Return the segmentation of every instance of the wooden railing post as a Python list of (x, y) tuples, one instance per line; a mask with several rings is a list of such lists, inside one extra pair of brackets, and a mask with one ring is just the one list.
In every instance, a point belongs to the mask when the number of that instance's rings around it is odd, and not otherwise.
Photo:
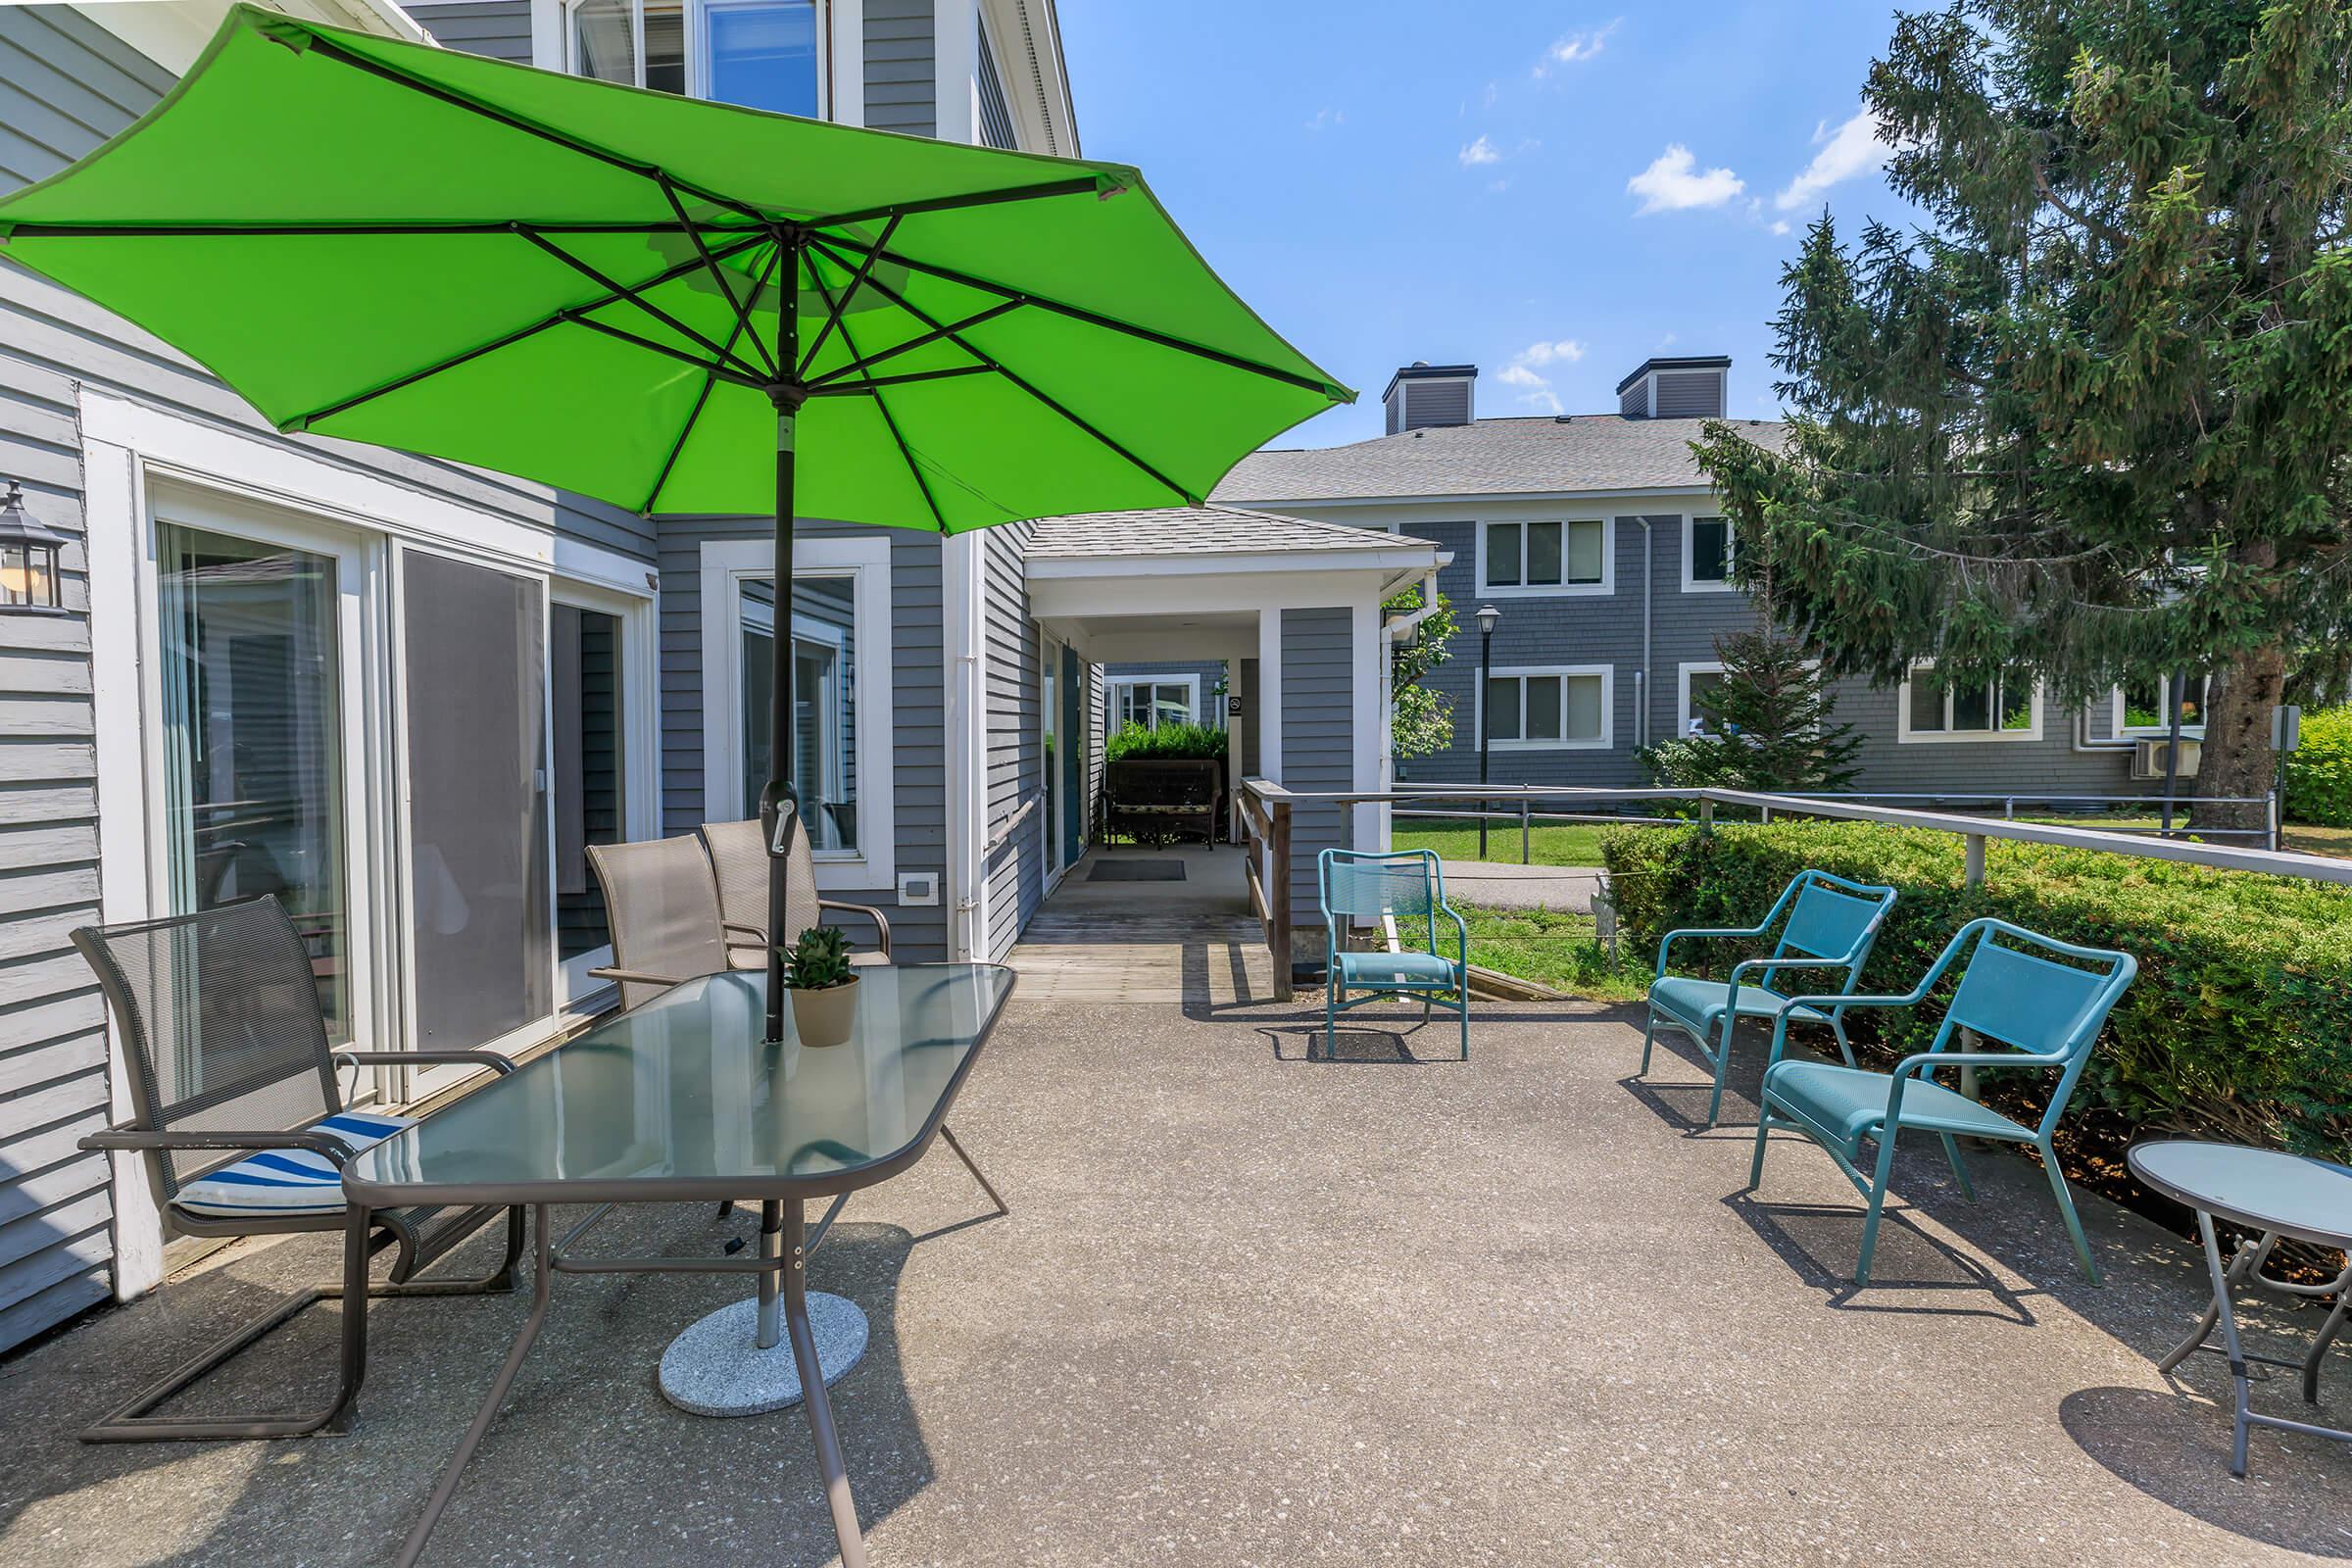
[(1286, 1002), (1293, 1000), (1292, 828), (1292, 805), (1286, 798), (1270, 802), (1269, 863), (1266, 892), (1269, 913), (1268, 941), (1273, 970), (1272, 980), (1275, 1001)]

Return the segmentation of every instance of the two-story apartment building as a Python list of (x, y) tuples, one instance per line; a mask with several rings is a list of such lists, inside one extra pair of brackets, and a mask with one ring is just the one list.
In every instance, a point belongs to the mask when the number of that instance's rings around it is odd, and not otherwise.
[[(1399, 763), (1401, 781), (1477, 782), (1482, 733), (1495, 782), (1615, 786), (1648, 783), (1635, 751), (1688, 730), (1720, 667), (1716, 639), (1755, 624), (1756, 612), (1730, 579), (1735, 538), (1689, 448), (1705, 421), (1727, 416), (1732, 363), (1721, 356), (1649, 359), (1622, 379), (1616, 411), (1563, 416), (1478, 417), (1476, 367), (1418, 363), (1398, 369), (1385, 390), (1385, 434), (1340, 447), (1260, 451), (1238, 466), (1215, 493), (1220, 502), (1431, 540), (1452, 557), (1440, 581), (1461, 628), (1436, 681), (1454, 705), (1454, 744), (1438, 755)], [(2163, 734), (2157, 693), (2120, 693), (2078, 711), (2024, 679), (1944, 691), (1922, 679), (1887, 689), (1857, 680), (1834, 683), (1838, 714), (1864, 735), (1859, 790), (2010, 794), (2031, 798), (2135, 794), (2162, 787), (2132, 777), (2136, 742)], [(1492, 683), (1480, 690), (1480, 641), (1471, 611), (1491, 604), (1501, 615), (1492, 639)], [(1119, 668), (1112, 678), (1173, 680), (1177, 696), (1201, 676)], [(1736, 420), (1746, 436), (1766, 444), (1780, 438), (1776, 421)]]
[[(1104, 660), (1172, 658), (1207, 643), (1248, 674), (1247, 765), (1316, 788), (1374, 788), (1382, 765), (1380, 597), (1439, 568), (1428, 543), (1217, 509), (1024, 523), (959, 536), (799, 518), (794, 603), (775, 603), (768, 517), (646, 515), (468, 466), (277, 430), (188, 358), (87, 301), (9, 264), (0, 250), (0, 482), (21, 481), (31, 520), (64, 536), (60, 610), (0, 614), (0, 1349), (102, 1298), (150, 1289), (172, 1255), (140, 1165), (80, 1152), (76, 1141), (128, 1107), (96, 980), (67, 941), (74, 927), (175, 914), (265, 892), (284, 901), (308, 942), (333, 1039), (374, 1049), (542, 1047), (613, 1001), (589, 974), (612, 950), (585, 847), (750, 815), (767, 765), (767, 676), (775, 637), (792, 637), (800, 697), (793, 766), (814, 831), (820, 886), (890, 909), (899, 958), (1001, 957), (1091, 836)], [(302, 18), (552, 71), (907, 133), (1061, 156), (1080, 150), (1053, 0), (282, 0)], [(0, 192), (55, 174), (156, 107), (229, 11), (224, 0), (0, 7)], [(1378, 829), (1368, 810), (1300, 825), (1293, 884), (1311, 883), (1313, 851)], [(393, 1065), (358, 1087), (390, 1103), (449, 1088), (450, 1070)]]

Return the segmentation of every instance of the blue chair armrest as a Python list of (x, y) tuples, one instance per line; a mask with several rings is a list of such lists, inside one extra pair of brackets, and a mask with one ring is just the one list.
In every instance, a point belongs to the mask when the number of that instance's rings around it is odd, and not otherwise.
[[(1468, 967), (1467, 953), (1468, 938), (1466, 921), (1462, 915), (1449, 905), (1440, 903), (1439, 909), (1452, 921), (1457, 933), (1457, 951), (1458, 960), (1465, 973)], [(1433, 952), (1435, 948), (1435, 933), (1433, 920), (1432, 940)]]
[(2014, 1052), (1927, 1052), (1913, 1054), (1902, 1059), (1892, 1072), (1885, 1126), (1899, 1127), (1904, 1086), (1915, 1078), (1924, 1077), (1944, 1066), (2001, 1068), (2064, 1067), (2067, 1059), (2066, 1054), (2042, 1054)]
[(1776, 1020), (1772, 1045), (1766, 1065), (1767, 1071), (1782, 1059), (1785, 1052), (1787, 1025), (1798, 1007), (1840, 1012), (1856, 1008), (1913, 1006), (1924, 1000), (1934, 976), (1933, 970), (1930, 976), (1910, 993), (1898, 995), (1859, 994), (1809, 995), (1792, 997)]
[(1669, 948), (1674, 941), (1683, 938), (1755, 938), (1763, 935), (1769, 927), (1768, 923), (1751, 928), (1683, 928), (1669, 931), (1661, 938), (1654, 979), (1665, 975)]

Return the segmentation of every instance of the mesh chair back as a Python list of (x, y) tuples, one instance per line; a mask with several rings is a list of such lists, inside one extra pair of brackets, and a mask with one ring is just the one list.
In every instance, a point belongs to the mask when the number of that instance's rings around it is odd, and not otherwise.
[(603, 889), (613, 945), (613, 967), (665, 977), (662, 983), (623, 981), (620, 988), (623, 1007), (634, 1007), (660, 994), (668, 984), (720, 972), (728, 966), (720, 926), (718, 894), (709, 859), (697, 839), (684, 835), (659, 840), (586, 847), (588, 858)]
[(1865, 887), (1857, 893), (1841, 890), (1857, 884), (1833, 886), (1825, 873), (1805, 872), (1777, 952), (1784, 956), (1808, 956), (1842, 961), (1868, 950), (1868, 942), (1893, 904), (1893, 889)]
[[(96, 973), (122, 1038), (138, 1127), (150, 1131), (273, 1131), (303, 1127), (341, 1107), (320, 1004), (309, 953), (275, 896), (264, 895), (167, 919), (74, 930), (71, 940)], [(158, 1188), (168, 1202), (184, 1183), (244, 1156), (239, 1151), (167, 1152), (150, 1165)]]
[[(769, 858), (760, 822), (755, 820), (702, 824), (699, 831), (717, 882), (721, 916), (725, 921), (766, 932), (768, 923)], [(821, 923), (812, 855), (803, 815), (795, 815), (786, 862), (787, 894), (787, 926), (782, 941), (795, 942), (803, 931)], [(765, 944), (738, 937), (728, 944), (729, 966), (741, 969), (760, 969), (765, 965)]]
[(1438, 858), (1434, 852), (1422, 851), (1387, 855), (1330, 850), (1319, 857), (1322, 901), (1328, 916), (1369, 918), (1391, 915), (1400, 918), (1427, 918), (1441, 904)]

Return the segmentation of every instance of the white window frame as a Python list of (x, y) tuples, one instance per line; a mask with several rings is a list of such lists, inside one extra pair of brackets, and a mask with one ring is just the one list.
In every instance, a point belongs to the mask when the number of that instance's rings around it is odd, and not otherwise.
[[(685, 96), (709, 102), (710, 72), (709, 15), (711, 10), (741, 9), (766, 0), (681, 0), (685, 46)], [(811, 0), (815, 23), (815, 119), (833, 119), (833, 6), (830, 0)], [(557, 68), (562, 74), (581, 74), (575, 55), (577, 0), (561, 0), (558, 6)], [(644, 13), (646, 0), (629, 0), (632, 24), (632, 50), (636, 80), (629, 84), (643, 89), (645, 82)]]
[(1696, 715), (1692, 700), (1692, 676), (1702, 674), (1723, 675), (1726, 666), (1722, 661), (1698, 661), (1680, 662), (1678, 673), (1678, 717), (1674, 733), (1677, 738), (1685, 737), (1688, 733), (1690, 720)]
[[(1478, 596), (1483, 599), (1519, 597), (1606, 596), (1614, 594), (1615, 518), (1607, 515), (1554, 515), (1524, 518), (1503, 517), (1479, 520), (1477, 532), (1477, 559)], [(1594, 583), (1562, 582), (1557, 584), (1493, 583), (1490, 579), (1490, 534), (1495, 526), (1509, 526), (1519, 528), (1521, 577), (1525, 577), (1527, 527), (1547, 521), (1562, 524), (1562, 570), (1565, 575), (1569, 556), (1568, 529), (1582, 523), (1597, 523), (1601, 531), (1601, 577)]]
[[(1122, 676), (1107, 679), (1105, 683), (1105, 701), (1107, 713), (1113, 721), (1110, 726), (1114, 730), (1122, 726), (1117, 721), (1122, 710), (1122, 692), (1141, 686), (1183, 685), (1187, 690), (1188, 710), (1191, 716), (1185, 721), (1196, 724), (1203, 723), (1200, 675), (1195, 673), (1152, 675)], [(1149, 728), (1157, 728), (1155, 720)]]
[[(1685, 514), (1682, 526), (1683, 544), (1681, 567), (1682, 591), (1686, 593), (1736, 593), (1740, 592), (1729, 574), (1735, 566), (1738, 549), (1737, 534), (1727, 514)], [(1718, 581), (1696, 579), (1693, 574), (1695, 556), (1695, 527), (1701, 521), (1720, 521), (1725, 525), (1727, 577)]]
[[(859, 846), (854, 850), (815, 851), (812, 857), (817, 883), (822, 891), (896, 892), (893, 762), (890, 541), (884, 537), (800, 538), (793, 554), (796, 574), (851, 577), (857, 674), (855, 705)], [(706, 803), (732, 801), (741, 779), (742, 642), (735, 611), (745, 582), (773, 576), (773, 542), (762, 539), (703, 541), (700, 558)]]
[[(1475, 705), (1475, 741), (1494, 752), (1543, 752), (1610, 749), (1614, 743), (1614, 665), (1605, 664), (1495, 667), (1477, 680)], [(1531, 740), (1526, 739), (1486, 741), (1488, 680), (1549, 676), (1569, 678), (1597, 676), (1601, 684), (1601, 726), (1599, 736), (1590, 739)], [(1565, 686), (1563, 681), (1563, 726), (1565, 722)], [(1524, 720), (1524, 689), (1522, 685), (1522, 716)]]
[[(2126, 723), (2127, 705), (2125, 688), (2120, 683), (2111, 694), (2113, 734), (2120, 738), (2169, 738), (2170, 724), (2162, 722), (2152, 725), (2130, 725)], [(2183, 722), (2180, 728), (2181, 738), (2203, 740), (2206, 730), (2205, 721)], [(2205, 697), (2210, 700), (2212, 676), (2203, 676)], [(2169, 674), (2164, 679), (2169, 690), (2172, 678)], [(2206, 704), (2200, 702), (2201, 711)]]
[[(551, 581), (548, 596), (550, 616), (557, 606), (568, 606), (616, 617), (620, 624), (622, 768), (622, 831), (624, 842), (660, 836), (660, 732), (656, 707), (659, 676), (654, 603), (650, 592), (627, 591), (574, 577), (557, 576)], [(569, 1006), (611, 989), (610, 982), (590, 979), (587, 970), (612, 965), (612, 949), (609, 944), (569, 959), (558, 959), (557, 999), (560, 1006)], [(548, 755), (553, 758), (554, 669), (550, 659), (548, 693)], [(557, 868), (550, 854), (550, 909), (555, 911)], [(555, 804), (551, 774), (550, 818), (552, 835)]]
[[(1932, 662), (1914, 663), (1912, 674), (1906, 675), (1897, 692), (1897, 744), (1966, 744), (2034, 742), (2042, 739), (2044, 720), (2044, 695), (2040, 681), (2033, 682), (2030, 700), (2031, 725), (2023, 729), (1919, 731), (1911, 726), (1911, 698), (1914, 679), (1921, 673), (1933, 668)], [(1952, 708), (1952, 693), (1947, 689), (1944, 700), (1947, 722)]]

